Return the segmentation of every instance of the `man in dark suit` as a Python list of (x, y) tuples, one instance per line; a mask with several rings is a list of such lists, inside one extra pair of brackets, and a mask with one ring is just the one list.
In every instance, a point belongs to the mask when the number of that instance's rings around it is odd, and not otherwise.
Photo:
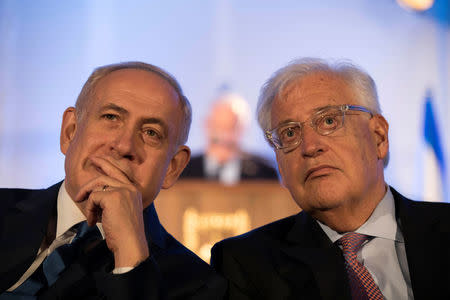
[(384, 182), (384, 168), (388, 161), (388, 124), (381, 114), (374, 80), (365, 72), (350, 63), (331, 63), (318, 59), (309, 58), (295, 61), (275, 73), (263, 87), (258, 105), (258, 120), (268, 140), (275, 150), (282, 181), (302, 210), (299, 214), (274, 222), (243, 235), (220, 242), (212, 250), (212, 265), (229, 280), (228, 299), (450, 299), (450, 208), (449, 204), (416, 202), (405, 198)]
[(277, 174), (274, 168), (265, 160), (258, 156), (242, 151), (240, 144), (250, 117), (250, 109), (246, 101), (239, 95), (232, 93), (224, 93), (213, 104), (205, 122), (206, 142), (206, 148), (204, 154), (197, 155), (192, 157), (189, 163), (182, 173), (180, 178), (193, 178), (215, 180), (225, 184), (235, 184), (242, 180), (255, 180), (262, 179), (277, 180)]
[[(237, 169), (235, 177), (233, 176), (231, 180), (227, 181), (227, 177), (226, 172), (223, 176), (222, 182), (227, 183), (229, 182), (236, 183), (240, 180), (277, 180), (277, 174), (267, 161), (260, 157), (249, 153), (240, 153), (238, 162), (239, 166)], [(221, 170), (219, 168), (209, 171), (207, 167), (208, 164), (206, 154), (200, 154), (202, 155), (193, 156), (184, 170), (180, 178), (203, 179), (220, 180), (221, 176)]]
[(156, 66), (138, 62), (131, 62), (100, 67), (93, 72), (85, 84), (74, 107), (67, 108), (63, 116), (60, 145), (65, 157), (65, 180), (45, 190), (0, 189), (0, 299), (215, 299), (225, 287), (223, 279), (214, 273), (208, 265), (176, 241), (159, 223), (153, 202), (161, 188), (168, 188), (174, 183), (189, 160), (191, 150), (185, 145), (191, 121), (190, 105), (174, 77)]

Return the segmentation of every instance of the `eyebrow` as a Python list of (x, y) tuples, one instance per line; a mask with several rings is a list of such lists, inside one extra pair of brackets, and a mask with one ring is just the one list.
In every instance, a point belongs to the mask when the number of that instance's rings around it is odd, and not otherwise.
[(290, 119), (285, 119), (287, 120), (283, 120), (283, 121), (278, 123), (276, 127), (275, 125), (275, 128), (280, 126), (281, 125), (292, 122), (298, 122), (298, 120)]
[(110, 109), (122, 114), (128, 115), (129, 113), (126, 109), (113, 103), (109, 103), (107, 104), (101, 108), (102, 111)]
[[(324, 106), (316, 108), (313, 109), (311, 115), (310, 113), (310, 117), (318, 113), (331, 107), (338, 106), (336, 105), (327, 105), (325, 106)], [(272, 130), (278, 127), (291, 122), (300, 122), (299, 120), (295, 120), (290, 118), (288, 119), (286, 119), (280, 122), (274, 127), (270, 130)]]
[(314, 109), (312, 114), (311, 115), (318, 113), (324, 110), (326, 110), (330, 108), (340, 107), (342, 105), (329, 105), (320, 107)]
[(167, 127), (165, 123), (165, 122), (158, 118), (150, 117), (151, 118), (146, 118), (142, 119), (142, 124), (157, 124), (161, 125), (164, 129)]

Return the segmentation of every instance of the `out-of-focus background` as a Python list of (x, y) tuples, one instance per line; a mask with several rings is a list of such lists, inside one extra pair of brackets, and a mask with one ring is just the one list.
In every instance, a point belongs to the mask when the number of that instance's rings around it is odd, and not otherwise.
[[(390, 124), (391, 161), (387, 170), (387, 181), (409, 197), (423, 198), (423, 138), (424, 100), (428, 89), (431, 93), (435, 114), (440, 130), (441, 143), (447, 165), (450, 160), (450, 131), (447, 127), (447, 117), (450, 113), (449, 97), (450, 69), (450, 6), (448, 0), (436, 0), (431, 8), (423, 12), (404, 9), (394, 0), (331, 0), (315, 1), (299, 0), (283, 1), (239, 0), (108, 1), (30, 1), (0, 0), (0, 187), (44, 187), (63, 178), (63, 156), (59, 150), (59, 129), (63, 109), (73, 104), (82, 85), (94, 67), (119, 61), (142, 60), (165, 68), (178, 78), (193, 105), (194, 119), (188, 144), (196, 154), (204, 145), (203, 122), (210, 103), (224, 84), (247, 99), (254, 112), (260, 87), (274, 71), (296, 57), (315, 56), (326, 58), (348, 58), (368, 71), (376, 81), (383, 111)], [(273, 160), (272, 151), (265, 143), (256, 122), (252, 120), (244, 141), (244, 148)]]
[[(205, 147), (204, 121), (213, 101), (224, 89), (238, 94), (247, 100), (254, 114), (260, 87), (274, 71), (295, 58), (306, 56), (336, 59), (347, 58), (367, 70), (376, 81), (383, 113), (390, 124), (390, 163), (386, 170), (387, 182), (410, 198), (423, 199), (435, 195), (426, 193), (425, 184), (449, 186), (450, 177), (432, 177), (427, 170), (438, 175), (450, 167), (450, 134), (447, 118), (450, 113), (450, 5), (448, 0), (424, 0), (434, 5), (424, 11), (405, 8), (404, 0), (323, 0), (319, 1), (295, 0), (270, 1), (260, 0), (121, 1), (117, 0), (32, 1), (0, 0), (0, 187), (16, 187), (39, 188), (50, 185), (64, 178), (64, 158), (59, 149), (59, 133), (62, 114), (67, 106), (73, 105), (82, 85), (95, 67), (121, 61), (140, 60), (165, 68), (179, 80), (193, 107), (193, 122), (188, 144), (196, 155)], [(243, 135), (243, 150), (264, 157), (275, 166), (274, 155), (253, 118)], [(430, 165), (425, 158), (428, 144), (436, 158)], [(430, 101), (427, 118), (429, 133), (424, 135), (426, 100)], [(448, 190), (441, 190), (441, 201), (450, 201)], [(220, 218), (214, 214), (208, 222), (215, 225)], [(255, 202), (249, 209), (261, 206)], [(238, 227), (241, 232), (249, 226)], [(189, 210), (190, 216), (197, 214)]]

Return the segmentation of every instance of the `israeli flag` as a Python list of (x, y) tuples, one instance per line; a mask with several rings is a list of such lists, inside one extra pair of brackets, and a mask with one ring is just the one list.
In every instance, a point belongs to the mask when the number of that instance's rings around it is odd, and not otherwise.
[(425, 99), (424, 108), (425, 115), (424, 116), (424, 130), (423, 132), (425, 148), (424, 155), (424, 201), (441, 202), (446, 202), (446, 190), (445, 186), (446, 180), (446, 167), (444, 159), (444, 154), (436, 120), (436, 116), (433, 109), (431, 92), (428, 91)]

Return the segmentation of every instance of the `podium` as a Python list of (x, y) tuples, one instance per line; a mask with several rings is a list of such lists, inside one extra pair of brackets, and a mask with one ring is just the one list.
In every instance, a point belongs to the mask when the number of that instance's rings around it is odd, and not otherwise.
[(204, 180), (196, 180), (184, 179), (178, 181), (174, 186), (166, 190), (162, 190), (154, 202), (160, 221), (167, 231), (188, 248), (209, 263), (211, 247), (217, 242), (223, 239), (241, 234), (279, 219), (298, 213), (300, 209), (291, 197), (288, 191), (276, 181), (268, 180), (242, 182), (236, 185), (230, 186)]

